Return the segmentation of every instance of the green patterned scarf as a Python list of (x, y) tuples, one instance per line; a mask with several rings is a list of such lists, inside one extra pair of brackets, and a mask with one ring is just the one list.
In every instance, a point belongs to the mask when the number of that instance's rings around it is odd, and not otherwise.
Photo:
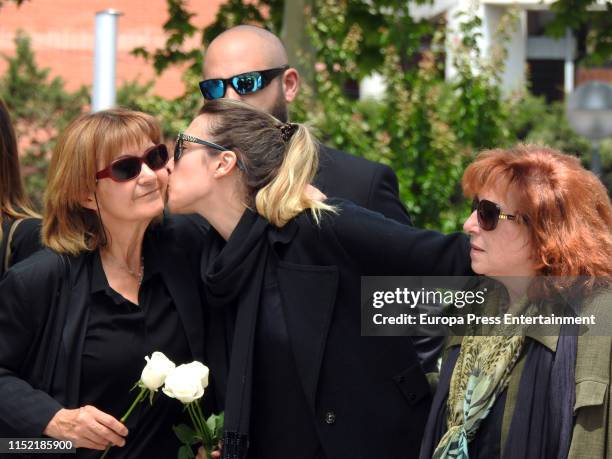
[(521, 353), (525, 338), (521, 336), (465, 336), (462, 341), (460, 352), (451, 378), (448, 401), (447, 431), (440, 441), (433, 454), (434, 459), (448, 458), (469, 459), (468, 443), (475, 435), (481, 422), (485, 419), (498, 396), (502, 393), (508, 384), (511, 372)]

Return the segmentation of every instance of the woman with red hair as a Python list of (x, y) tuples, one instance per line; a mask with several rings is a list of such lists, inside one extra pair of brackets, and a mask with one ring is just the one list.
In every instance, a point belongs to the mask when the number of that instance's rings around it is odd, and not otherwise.
[[(578, 336), (577, 329), (562, 325), (554, 336), (539, 336), (528, 329), (515, 336), (466, 336), (449, 339), (445, 350), (438, 388), (432, 406), (421, 451), (421, 458), (595, 458), (612, 457), (609, 385), (610, 381), (612, 340), (611, 336)], [(564, 296), (579, 304), (578, 314), (594, 314), (600, 323), (610, 323), (612, 260), (612, 207), (606, 190), (597, 177), (583, 168), (577, 159), (549, 148), (518, 145), (511, 149), (496, 149), (481, 153), (465, 172), (462, 185), (465, 195), (474, 199), (473, 210), (463, 226), (470, 237), (472, 270), (500, 282), (507, 292), (506, 305), (516, 309), (535, 304), (541, 305)]]

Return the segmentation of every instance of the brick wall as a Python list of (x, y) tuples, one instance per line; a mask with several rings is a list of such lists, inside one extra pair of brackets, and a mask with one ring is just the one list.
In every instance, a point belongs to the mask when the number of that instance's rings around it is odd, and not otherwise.
[(580, 85), (589, 81), (597, 80), (612, 83), (612, 68), (579, 68), (576, 73), (576, 85)]
[[(0, 9), (0, 54), (14, 55), (14, 37), (17, 30), (22, 29), (30, 36), (38, 65), (51, 68), (51, 76), (60, 76), (66, 81), (68, 89), (73, 90), (83, 84), (91, 86), (93, 81), (93, 58), (95, 13), (110, 8), (117, 9), (123, 13), (119, 20), (117, 67), (117, 86), (123, 82), (136, 79), (143, 83), (155, 78), (155, 92), (168, 98), (182, 94), (181, 69), (174, 67), (166, 71), (159, 77), (155, 76), (152, 67), (142, 59), (131, 56), (130, 51), (136, 47), (143, 46), (150, 50), (163, 46), (166, 39), (161, 26), (167, 19), (166, 0), (27, 0), (20, 8), (9, 2)], [(191, 22), (200, 27), (212, 22), (222, 0), (188, 0), (186, 9), (197, 14)], [(187, 48), (198, 46), (199, 34), (187, 44)], [(0, 59), (0, 74), (6, 70), (6, 63)]]

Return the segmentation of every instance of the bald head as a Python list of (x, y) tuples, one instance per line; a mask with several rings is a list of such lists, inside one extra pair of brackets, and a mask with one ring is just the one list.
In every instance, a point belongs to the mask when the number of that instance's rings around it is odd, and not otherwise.
[[(203, 74), (205, 80), (212, 79), (225, 79), (245, 73), (273, 69), (288, 65), (288, 58), (286, 50), (280, 39), (272, 33), (260, 27), (248, 25), (240, 25), (227, 30), (216, 37), (205, 50)], [(286, 121), (288, 117), (287, 104), (296, 97), (299, 86), (299, 74), (294, 68), (290, 68), (270, 79), (263, 88), (255, 92), (241, 95), (237, 93), (231, 85), (226, 85), (224, 97), (243, 101), (272, 114), (281, 120)]]
[(220, 66), (228, 72), (224, 77), (228, 77), (236, 74), (254, 70), (262, 70), (268, 68), (279, 67), (288, 63), (287, 53), (283, 44), (277, 36), (263, 28), (249, 25), (240, 25), (227, 30), (216, 37), (209, 45), (205, 52), (204, 59), (204, 78), (211, 78), (221, 77), (217, 75), (210, 77), (210, 71), (218, 72)]

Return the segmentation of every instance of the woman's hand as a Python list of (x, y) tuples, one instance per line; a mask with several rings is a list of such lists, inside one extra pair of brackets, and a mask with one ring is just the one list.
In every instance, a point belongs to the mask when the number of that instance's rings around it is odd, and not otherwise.
[(304, 191), (307, 197), (312, 200), (321, 202), (326, 200), (327, 196), (316, 187), (310, 184), (309, 184), (305, 187)]
[(103, 450), (109, 445), (121, 447), (125, 445), (125, 437), (128, 433), (128, 429), (116, 419), (92, 406), (88, 405), (77, 409), (61, 409), (51, 420), (43, 432), (47, 436), (61, 440), (71, 440), (76, 448), (83, 448)]
[(198, 453), (195, 459), (210, 459), (208, 458), (216, 459), (220, 459), (221, 457), (221, 452), (220, 450), (216, 450), (211, 453), (209, 457), (208, 455), (207, 457), (205, 449), (201, 446), (198, 451)]

